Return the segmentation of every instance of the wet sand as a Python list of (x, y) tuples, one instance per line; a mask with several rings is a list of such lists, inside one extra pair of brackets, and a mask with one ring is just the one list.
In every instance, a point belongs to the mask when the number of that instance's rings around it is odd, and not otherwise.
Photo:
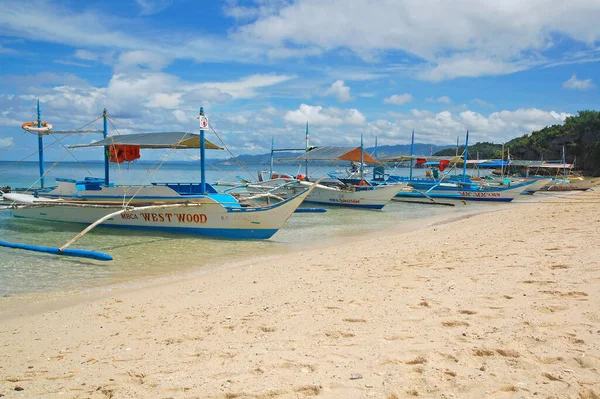
[(81, 297), (79, 302), (55, 309), (32, 307), (16, 317), (5, 318), (0, 325), (0, 393), (9, 398), (369, 398), (571, 398), (594, 399), (600, 395), (600, 190), (560, 197), (543, 203), (523, 203), (410, 232), (396, 232), (306, 251), (254, 259), (183, 280), (112, 292), (98, 298)]

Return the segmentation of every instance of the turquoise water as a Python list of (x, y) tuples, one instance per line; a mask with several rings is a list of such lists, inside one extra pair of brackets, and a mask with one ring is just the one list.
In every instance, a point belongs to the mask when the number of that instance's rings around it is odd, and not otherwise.
[[(264, 241), (230, 241), (169, 234), (116, 230), (100, 227), (83, 237), (74, 247), (110, 253), (115, 260), (108, 262), (62, 257), (0, 247), (0, 296), (9, 296), (80, 291), (145, 278), (198, 270), (259, 256), (286, 252), (301, 248), (323, 245), (330, 241), (380, 232), (393, 228), (413, 228), (432, 216), (451, 216), (483, 209), (481, 203), (454, 207), (411, 204), (392, 202), (381, 211), (329, 207), (324, 214), (296, 213), (272, 239)], [(61, 246), (81, 231), (83, 226), (11, 218), (9, 211), (0, 211), (0, 240), (56, 247)], [(113, 181), (127, 184), (157, 182), (199, 182), (199, 172), (193, 164), (164, 164), (158, 172), (151, 172), (140, 163), (119, 170), (113, 165), (111, 169)], [(0, 162), (0, 186), (28, 187), (36, 183), (38, 176), (38, 165), (34, 162), (15, 164), (9, 162)], [(56, 177), (81, 179), (86, 176), (104, 177), (104, 169), (101, 163), (86, 164), (85, 168), (75, 163), (57, 165), (47, 174), (46, 185), (51, 185)], [(218, 169), (212, 168), (206, 172), (208, 182), (225, 181), (234, 182), (236, 176), (253, 180), (261, 166), (249, 166), (244, 169), (233, 165)], [(298, 166), (280, 166), (277, 171), (298, 174)], [(377, 248), (364, 248), (363, 251), (377, 251)]]

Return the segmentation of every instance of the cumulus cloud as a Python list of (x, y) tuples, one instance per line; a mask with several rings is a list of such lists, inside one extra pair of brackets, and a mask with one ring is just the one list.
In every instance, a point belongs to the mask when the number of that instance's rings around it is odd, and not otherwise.
[(155, 71), (160, 71), (170, 64), (171, 60), (160, 53), (142, 50), (123, 52), (119, 57), (114, 67), (115, 73), (124, 72), (141, 69)]
[(475, 98), (472, 102), (482, 107), (486, 107), (493, 108), (494, 106), (494, 105), (489, 103), (484, 100), (479, 98)]
[(158, 13), (163, 10), (167, 8), (172, 4), (172, 0), (134, 0), (140, 8), (140, 15), (150, 15)]
[(396, 94), (384, 99), (384, 103), (391, 104), (400, 105), (413, 101), (413, 97), (412, 95), (408, 93), (403, 93), (405, 94), (398, 95)]
[[(585, 45), (592, 45), (600, 39), (600, 27), (596, 22), (600, 17), (600, 3), (587, 0), (573, 0), (566, 9), (556, 0), (534, 0), (527, 2), (499, 2), (495, 0), (459, 0), (455, 2), (438, 2), (434, 8), (429, 3), (406, 0), (382, 0), (375, 3), (368, 0), (358, 0), (350, 2), (327, 2), (312, 0), (299, 0), (283, 5), (279, 4), (275, 12), (257, 12), (252, 22), (240, 26), (237, 32), (238, 40), (260, 43), (275, 48), (306, 46), (318, 47), (326, 51), (349, 49), (358, 56), (370, 61), (394, 50), (410, 54), (426, 61), (425, 70), (418, 74), (419, 78), (435, 81), (466, 76), (480, 76), (510, 73), (549, 61), (534, 54), (550, 56), (557, 37), (566, 37)], [(355, 21), (360, 15), (360, 24), (348, 22)]]
[(11, 137), (8, 137), (4, 138), (0, 138), (0, 147), (8, 147), (13, 145), (14, 141), (15, 140)]
[(17, 51), (11, 48), (4, 47), (1, 43), (0, 46), (0, 54), (17, 54)]
[(356, 109), (341, 109), (333, 107), (329, 108), (324, 108), (321, 106), (313, 106), (305, 104), (301, 104), (297, 110), (285, 112), (284, 119), (287, 122), (295, 124), (304, 124), (308, 122), (312, 125), (339, 126), (344, 125), (362, 125), (366, 123), (366, 117)]
[(343, 103), (352, 100), (350, 93), (350, 87), (346, 86), (343, 80), (337, 80), (323, 93), (327, 96), (332, 96), (336, 97), (339, 102)]
[(429, 102), (435, 103), (450, 104), (452, 103), (452, 99), (450, 97), (446, 96), (440, 96), (442, 97), (434, 98), (430, 97), (426, 99)]
[(485, 115), (469, 110), (457, 113), (446, 111), (436, 113), (426, 110), (411, 110), (410, 114), (396, 120), (395, 124), (405, 131), (409, 131), (414, 128), (416, 135), (423, 137), (420, 141), (442, 144), (453, 143), (457, 136), (463, 136), (468, 129), (473, 141), (487, 141), (500, 143), (547, 126), (562, 123), (569, 114), (562, 112), (549, 111), (533, 108), (524, 108), (512, 111), (506, 110)]
[(77, 51), (76, 49), (74, 56), (79, 59), (90, 61), (94, 61), (98, 59), (98, 57), (97, 53), (88, 50), (82, 49), (78, 49)]
[(209, 82), (198, 84), (193, 87), (196, 89), (216, 89), (221, 92), (226, 93), (235, 99), (241, 99), (254, 97), (257, 93), (257, 89), (273, 86), (290, 80), (294, 78), (293, 76), (284, 75), (268, 74), (267, 75), (255, 74), (233, 82)]
[(248, 120), (245, 116), (241, 115), (237, 115), (233, 116), (227, 117), (228, 120), (233, 123), (239, 125), (246, 125), (248, 124)]
[(568, 89), (584, 91), (589, 90), (595, 88), (595, 86), (591, 79), (581, 79), (581, 80), (577, 78), (576, 74), (573, 74), (570, 79), (569, 79), (563, 83), (563, 87)]

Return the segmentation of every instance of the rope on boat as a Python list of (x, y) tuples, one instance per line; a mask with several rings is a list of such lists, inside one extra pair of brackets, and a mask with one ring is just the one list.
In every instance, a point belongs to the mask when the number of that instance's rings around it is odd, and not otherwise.
[(249, 175), (250, 176), (252, 176), (252, 174), (240, 160), (231, 152), (227, 146), (213, 127), (210, 123), (208, 125), (211, 130), (215, 135), (220, 142), (221, 144), (231, 156), (231, 157), (235, 159), (236, 163), (244, 169)]

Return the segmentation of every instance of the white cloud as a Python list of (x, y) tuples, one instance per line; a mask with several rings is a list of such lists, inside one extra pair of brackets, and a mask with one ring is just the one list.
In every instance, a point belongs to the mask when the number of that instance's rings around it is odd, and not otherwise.
[(17, 51), (11, 48), (4, 47), (1, 43), (0, 46), (0, 54), (17, 54)]
[(573, 74), (570, 79), (569, 79), (563, 83), (563, 87), (569, 89), (584, 91), (589, 90), (595, 88), (595, 86), (591, 79), (581, 79), (581, 80), (577, 78), (576, 74)]
[(472, 102), (482, 107), (486, 107), (493, 108), (494, 106), (494, 105), (489, 103), (484, 100), (477, 98), (475, 98)]
[(134, 0), (141, 9), (140, 15), (150, 15), (155, 14), (165, 9), (171, 5), (172, 0)]
[(180, 93), (155, 93), (151, 95), (148, 99), (147, 104), (148, 107), (170, 109), (174, 109), (180, 106), (183, 93), (179, 92)]
[(339, 102), (343, 103), (352, 100), (350, 93), (350, 87), (346, 86), (345, 85), (343, 80), (337, 80), (325, 91), (324, 95), (329, 96), (335, 96)]
[(536, 64), (531, 60), (512, 61), (496, 60), (491, 58), (487, 58), (483, 55), (467, 55), (461, 53), (448, 57), (439, 58), (435, 62), (423, 67), (421, 71), (416, 74), (419, 79), (436, 82), (444, 80), (465, 77), (473, 77), (510, 74), (516, 72), (528, 69)]
[(301, 104), (297, 110), (285, 112), (284, 121), (296, 124), (304, 124), (308, 122), (312, 125), (337, 126), (346, 125), (362, 125), (366, 123), (366, 117), (356, 109), (347, 109), (345, 110), (333, 107), (329, 108), (324, 108), (321, 106), (312, 106), (305, 104)]
[(408, 93), (403, 93), (405, 94), (398, 95), (396, 94), (384, 99), (384, 103), (391, 104), (400, 105), (413, 101), (413, 99), (412, 95)]
[(94, 61), (98, 59), (98, 57), (97, 53), (87, 50), (83, 49), (79, 49), (77, 50), (76, 50), (74, 55), (75, 57), (83, 60)]
[(137, 70), (141, 68), (148, 70), (155, 71), (160, 71), (170, 64), (170, 60), (160, 53), (142, 50), (123, 52), (119, 57), (114, 68), (116, 73)]
[(15, 140), (11, 137), (6, 137), (8, 138), (0, 138), (0, 147), (8, 147), (13, 145), (14, 141)]
[(305, 48), (275, 48), (268, 51), (267, 54), (268, 58), (272, 59), (291, 58), (302, 58), (312, 56), (316, 56), (322, 54), (324, 51), (316, 47), (307, 47)]
[(226, 93), (235, 99), (251, 98), (257, 95), (256, 89), (268, 87), (293, 79), (293, 76), (283, 75), (265, 75), (255, 74), (233, 82), (212, 82), (202, 83), (194, 86), (195, 89), (216, 89), (221, 92)]
[(444, 111), (437, 113), (425, 110), (411, 110), (411, 116), (399, 118), (395, 123), (403, 130), (408, 131), (414, 128), (417, 136), (422, 136), (418, 141), (437, 143), (453, 143), (457, 136), (463, 137), (466, 131), (469, 130), (471, 139), (475, 142), (480, 141), (488, 141), (498, 143), (504, 142), (550, 125), (562, 123), (569, 114), (552, 111), (546, 111), (534, 108), (518, 109), (514, 111), (505, 110), (485, 115), (469, 110), (455, 114), (449, 111)]
[(527, 2), (486, 0), (458, 0), (454, 2), (436, 2), (434, 7), (430, 3), (407, 0), (382, 0), (375, 3), (368, 0), (358, 0), (350, 2), (326, 2), (314, 0), (299, 0), (276, 8), (276, 12), (256, 13), (253, 22), (239, 26), (236, 39), (278, 48), (316, 46), (326, 51), (349, 49), (362, 59), (377, 59), (379, 55), (395, 51), (408, 53), (427, 61), (428, 70), (417, 75), (423, 79), (436, 81), (465, 76), (481, 76), (510, 73), (548, 62), (540, 55), (553, 48), (557, 37), (565, 37), (585, 45), (592, 45), (600, 39), (600, 2), (585, 0), (575, 0), (563, 8), (558, 0), (532, 0)]
[(248, 123), (248, 119), (242, 115), (237, 115), (233, 116), (227, 117), (228, 120), (233, 123), (239, 125), (247, 125)]
[(446, 96), (443, 96), (436, 98), (429, 97), (425, 100), (428, 102), (435, 103), (450, 104), (452, 103), (452, 99), (450, 97)]
[(185, 125), (191, 123), (192, 119), (187, 113), (181, 110), (174, 110), (172, 113), (176, 120), (180, 123)]

